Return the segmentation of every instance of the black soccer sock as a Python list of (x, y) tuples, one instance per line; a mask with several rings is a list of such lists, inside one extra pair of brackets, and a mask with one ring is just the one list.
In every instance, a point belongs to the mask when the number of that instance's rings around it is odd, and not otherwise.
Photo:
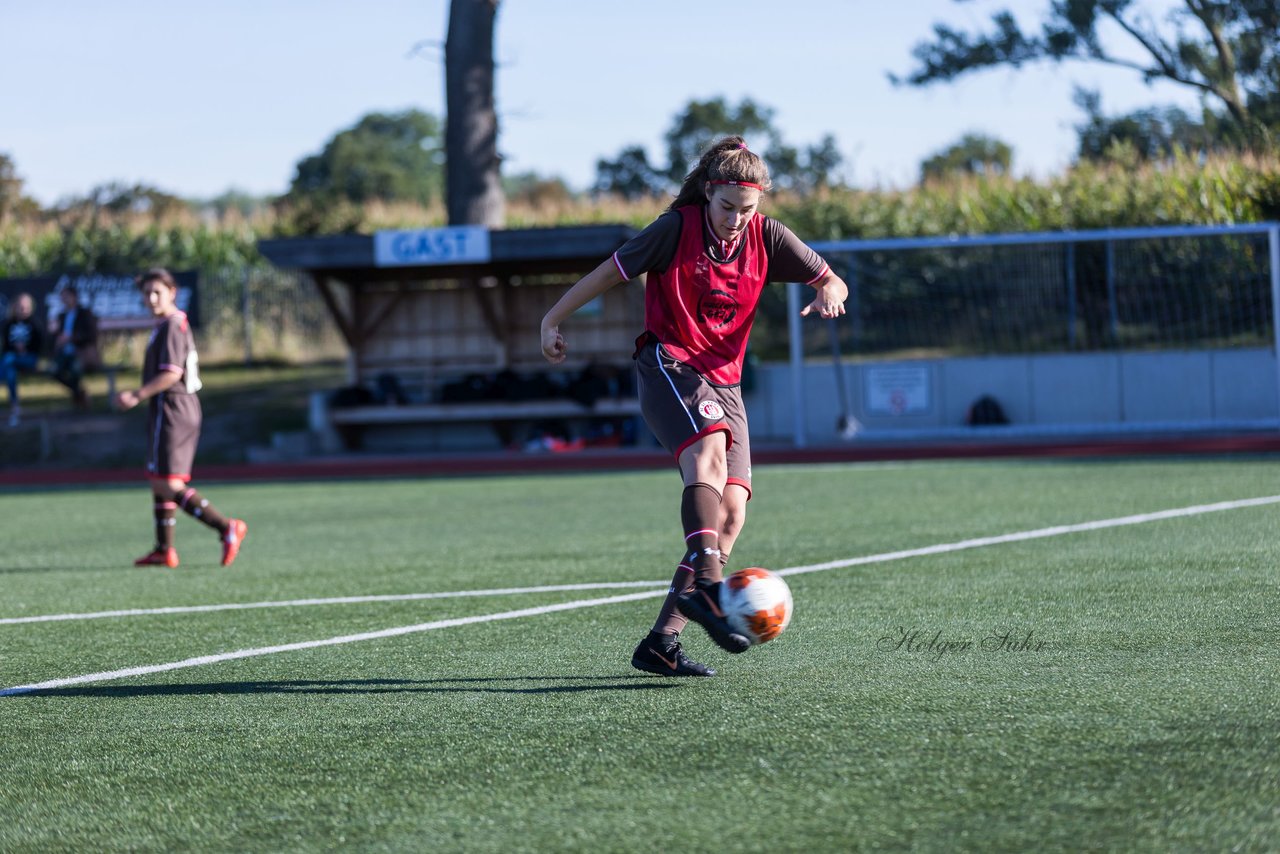
[(211, 504), (192, 487), (188, 487), (179, 493), (177, 497), (177, 503), (180, 508), (194, 518), (221, 533), (225, 533), (229, 523), (228, 519), (217, 511)]
[(177, 506), (175, 502), (165, 501), (157, 497), (154, 502), (154, 514), (156, 538), (156, 548), (161, 550), (172, 548), (174, 543), (174, 529), (176, 522), (176, 514)]
[(682, 495), (681, 517), (685, 535), (685, 552), (681, 565), (689, 567), (698, 583), (707, 584), (716, 583), (722, 579), (720, 553), (718, 548), (721, 493), (709, 484), (698, 482), (686, 487)]

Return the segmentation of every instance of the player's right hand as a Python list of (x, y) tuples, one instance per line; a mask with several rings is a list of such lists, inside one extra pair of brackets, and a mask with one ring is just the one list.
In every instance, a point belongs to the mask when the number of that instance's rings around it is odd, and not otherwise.
[(124, 390), (117, 393), (113, 401), (113, 407), (119, 411), (128, 410), (139, 404), (141, 400), (140, 395), (136, 392), (132, 390)]
[(564, 361), (567, 349), (564, 339), (557, 326), (543, 326), (541, 330), (541, 346), (544, 357), (553, 364), (558, 364)]

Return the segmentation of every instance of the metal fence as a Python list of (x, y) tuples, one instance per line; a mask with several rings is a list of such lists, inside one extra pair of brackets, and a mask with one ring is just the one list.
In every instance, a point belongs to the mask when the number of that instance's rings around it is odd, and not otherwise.
[[(345, 358), (347, 347), (309, 275), (261, 265), (200, 272), (198, 287), (200, 325), (196, 331), (201, 360), (207, 364), (278, 362), (306, 364)], [(112, 335), (102, 343), (107, 362), (132, 365), (140, 365), (148, 336), (145, 332), (126, 332)]]
[[(828, 355), (833, 348), (846, 355), (883, 359), (1027, 353), (1274, 346), (1276, 339), (1280, 269), (1280, 223), (1236, 226), (1183, 227), (962, 237), (836, 241), (813, 245), (850, 286), (847, 317), (834, 324), (796, 323), (784, 288), (767, 288), (762, 296), (750, 349), (757, 359), (773, 361)], [(201, 273), (199, 287), (202, 358), (212, 362), (281, 361), (303, 363), (344, 358), (347, 348), (315, 286), (307, 274), (263, 265)], [(142, 341), (125, 341), (123, 359), (141, 358)]]
[[(851, 287), (847, 316), (837, 324), (841, 352), (875, 358), (1272, 346), (1276, 339), (1276, 296), (1280, 289), (1280, 224), (1161, 228), (915, 239), (842, 241), (814, 245)], [(819, 355), (830, 349), (829, 329), (787, 322), (787, 297), (774, 289), (762, 304), (753, 341), (758, 357), (784, 360), (795, 333), (803, 355)]]
[(347, 347), (310, 276), (305, 273), (268, 267), (243, 267), (201, 275), (200, 298), (203, 329), (201, 335), (202, 359), (219, 362), (238, 361), (278, 361), (304, 363), (343, 358)]

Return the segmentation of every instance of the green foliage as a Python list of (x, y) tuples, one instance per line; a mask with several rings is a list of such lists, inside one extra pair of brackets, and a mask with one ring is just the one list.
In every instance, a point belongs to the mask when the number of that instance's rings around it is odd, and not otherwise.
[(426, 205), (443, 198), (443, 160), (441, 124), (436, 117), (418, 110), (408, 110), (400, 113), (372, 113), (361, 118), (354, 126), (335, 135), (319, 154), (306, 157), (297, 164), (296, 173), (285, 199), (291, 203), (329, 204), (340, 199), (358, 204), (373, 201), (404, 201)]
[(718, 97), (707, 101), (690, 101), (676, 117), (665, 135), (667, 165), (650, 164), (645, 149), (639, 146), (628, 146), (613, 160), (597, 160), (596, 192), (616, 194), (629, 200), (658, 195), (678, 187), (706, 149), (716, 140), (731, 135), (740, 135), (746, 139), (753, 150), (760, 152), (769, 166), (776, 189), (804, 193), (835, 184), (837, 171), (844, 159), (831, 135), (802, 150), (786, 144), (773, 124), (774, 110), (746, 98), (735, 106)]
[[(1048, 4), (1039, 31), (1023, 29), (1008, 10), (993, 14), (991, 31), (971, 35), (941, 23), (934, 24), (934, 40), (919, 43), (913, 52), (918, 66), (904, 77), (890, 74), (892, 82), (922, 85), (952, 80), (970, 72), (1000, 66), (1016, 68), (1028, 62), (1073, 60), (1109, 64), (1134, 70), (1147, 81), (1161, 79), (1184, 85), (1215, 102), (1223, 113), (1215, 126), (1221, 142), (1237, 146), (1242, 139), (1253, 145), (1266, 140), (1280, 125), (1280, 54), (1274, 47), (1280, 40), (1280, 7), (1272, 0), (1228, 0), (1212, 3), (1189, 0), (1158, 21), (1133, 0), (1067, 0)], [(1116, 24), (1129, 40), (1130, 51), (1109, 49), (1101, 40), (1100, 28)]]
[(1082, 163), (1062, 175), (1044, 182), (1006, 177), (974, 177), (937, 181), (904, 191), (833, 190), (813, 199), (779, 199), (774, 202), (776, 214), (801, 236), (809, 240), (1075, 230), (1179, 224), (1222, 224), (1269, 221), (1280, 216), (1280, 163), (1275, 156), (1211, 158), (1203, 163), (1179, 152), (1168, 165), (1141, 165), (1136, 156), (1119, 148), (1112, 151), (1113, 163)]
[(8, 154), (0, 151), (0, 225), (16, 218), (21, 218), (31, 215), (38, 207), (35, 202), (22, 194), (24, 180), (17, 174), (16, 164)]
[(666, 177), (674, 185), (678, 186), (706, 149), (717, 139), (730, 135), (742, 135), (754, 149), (761, 150), (776, 143), (779, 135), (772, 125), (774, 110), (746, 98), (735, 107), (727, 104), (722, 97), (705, 101), (691, 101), (675, 118), (672, 125), (665, 135), (667, 161)]
[(264, 212), (270, 204), (271, 197), (258, 196), (235, 188), (229, 188), (226, 191), (208, 200), (199, 199), (189, 201), (190, 205), (202, 213), (206, 212), (220, 221), (233, 217), (246, 220)]
[(599, 159), (596, 165), (596, 179), (593, 190), (599, 193), (612, 193), (628, 200), (660, 195), (667, 189), (668, 183), (661, 169), (649, 163), (646, 151), (641, 146), (629, 146), (621, 151), (615, 160)]
[(1148, 107), (1117, 116), (1107, 116), (1102, 113), (1100, 93), (1077, 88), (1074, 100), (1086, 113), (1085, 122), (1077, 127), (1079, 158), (1087, 160), (1107, 160), (1116, 144), (1129, 147), (1140, 160), (1153, 161), (1169, 158), (1178, 150), (1197, 152), (1211, 151), (1223, 141), (1224, 131), (1219, 130), (1211, 114), (1209, 123), (1197, 120), (1178, 107)]
[(957, 142), (926, 159), (921, 165), (921, 181), (927, 181), (957, 175), (973, 175), (1000, 176), (1009, 174), (1012, 160), (1012, 149), (1008, 144), (998, 139), (982, 134), (970, 133), (965, 135)]
[(115, 221), (104, 226), (71, 228), (65, 231), (49, 228), (36, 231), (13, 229), (0, 231), (0, 277), (18, 277), (40, 275), (51, 271), (72, 272), (129, 273), (160, 264), (176, 269), (208, 270), (265, 263), (256, 249), (257, 234), (249, 226), (229, 227), (148, 224), (139, 228)]
[[(831, 188), (807, 195), (781, 192), (766, 202), (766, 211), (779, 217), (803, 238), (811, 240), (1020, 232), (1177, 224), (1220, 224), (1280, 220), (1280, 158), (1273, 154), (1199, 159), (1177, 152), (1166, 164), (1147, 164), (1131, 149), (1120, 143), (1109, 150), (1107, 162), (1085, 162), (1045, 182), (1007, 176), (961, 176), (934, 181), (908, 190)], [(379, 228), (442, 225), (441, 209), (408, 205), (396, 208), (373, 204), (336, 203), (288, 209), (245, 222), (205, 223), (181, 216), (108, 215), (40, 226), (11, 224), (0, 229), (0, 277), (35, 275), (53, 270), (71, 271), (130, 272), (160, 262), (175, 268), (209, 270), (260, 263), (255, 241), (264, 237), (351, 232), (368, 233)], [(508, 215), (508, 227), (568, 225), (595, 222), (623, 222), (642, 228), (661, 210), (662, 202), (647, 196), (634, 203), (561, 197), (557, 185), (530, 179), (519, 184)]]
[(548, 204), (564, 204), (574, 199), (574, 194), (562, 179), (544, 177), (534, 172), (527, 172), (503, 178), (503, 191), (509, 203), (525, 203), (536, 207)]

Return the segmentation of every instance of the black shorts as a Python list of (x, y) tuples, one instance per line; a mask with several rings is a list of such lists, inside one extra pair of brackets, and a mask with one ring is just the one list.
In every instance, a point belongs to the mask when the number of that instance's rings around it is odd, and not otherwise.
[(746, 412), (739, 386), (720, 386), (710, 383), (695, 368), (672, 358), (658, 343), (647, 343), (636, 356), (639, 382), (639, 395), (643, 418), (662, 446), (677, 458), (690, 445), (704, 437), (718, 431), (726, 432), (728, 483), (740, 485), (751, 493), (750, 445)]

